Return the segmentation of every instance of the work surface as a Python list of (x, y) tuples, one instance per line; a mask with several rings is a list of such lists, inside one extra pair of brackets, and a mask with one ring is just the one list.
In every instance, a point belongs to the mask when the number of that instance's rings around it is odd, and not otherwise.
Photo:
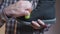
[(5, 34), (5, 23), (0, 29), (0, 34)]

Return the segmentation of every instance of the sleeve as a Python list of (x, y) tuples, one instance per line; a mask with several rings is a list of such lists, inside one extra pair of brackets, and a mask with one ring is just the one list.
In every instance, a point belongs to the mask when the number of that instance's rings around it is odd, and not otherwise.
[(1, 10), (0, 11), (0, 29), (4, 24), (5, 22), (5, 18)]

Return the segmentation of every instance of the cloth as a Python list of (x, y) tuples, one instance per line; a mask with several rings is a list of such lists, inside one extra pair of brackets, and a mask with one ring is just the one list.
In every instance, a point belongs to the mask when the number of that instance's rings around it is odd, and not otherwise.
[[(16, 33), (16, 34), (25, 34), (26, 33), (26, 34), (29, 34), (30, 33), (30, 34), (37, 34), (37, 33), (39, 34), (42, 33), (40, 31), (36, 31), (34, 32), (34, 30), (32, 29), (32, 27), (24, 25), (23, 27), (22, 27), (22, 24), (20, 24), (21, 21), (20, 22), (16, 22), (14, 19), (10, 19), (10, 20), (8, 20), (9, 22), (6, 23), (6, 31), (5, 31), (5, 34), (15, 34)], [(16, 2), (20, 0), (4, 0), (2, 3), (0, 7), (0, 11), (2, 11), (4, 8), (10, 5), (10, 4), (14, 4)], [(36, 10), (37, 8), (36, 7), (37, 7), (36, 3), (38, 3), (38, 0), (34, 0), (29, 2), (34, 2), (32, 3), (33, 4), (33, 9), (35, 9), (33, 12), (34, 13), (34, 11), (38, 11)], [(22, 30), (24, 30), (24, 29), (22, 29), (23, 27), (26, 27), (25, 29), (27, 29), (28, 28), (28, 30), (32, 30), (28, 32), (24, 32)], [(38, 9), (44, 8), (45, 9), (43, 6), (45, 6), (45, 4), (43, 2), (44, 2), (44, 0), (41, 3), (43, 3), (43, 5), (41, 4), (41, 7), (40, 8), (38, 7)], [(15, 23), (17, 27), (16, 27), (17, 28), (15, 33)], [(49, 3), (48, 4), (52, 3), (51, 1), (48, 1)], [(0, 25), (4, 24), (4, 23), (1, 23)], [(32, 16), (34, 16), (35, 17), (34, 14)], [(20, 32), (20, 30), (23, 32)], [(13, 20), (11, 21), (11, 20)], [(40, 1), (39, 1), (40, 2)], [(45, 2), (46, 3), (46, 2)], [(50, 5), (49, 5), (50, 6)], [(54, 6), (53, 7), (54, 7)], [(36, 8), (36, 9), (35, 8)], [(54, 8), (53, 8), (54, 9)], [(53, 11), (53, 10), (52, 10)], [(42, 12), (42, 11), (41, 11)], [(39, 16), (39, 15), (38, 15)], [(23, 22), (22, 22), (23, 23)], [(22, 27), (22, 28), (21, 28)], [(20, 29), (21, 28), (21, 29)], [(30, 28), (30, 29), (29, 29)], [(35, 33), (36, 32), (36, 33)]]

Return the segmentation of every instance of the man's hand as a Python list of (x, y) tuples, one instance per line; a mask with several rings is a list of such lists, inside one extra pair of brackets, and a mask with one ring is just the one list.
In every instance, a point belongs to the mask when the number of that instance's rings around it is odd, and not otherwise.
[(4, 9), (4, 13), (8, 16), (18, 17), (27, 15), (31, 13), (32, 9), (32, 4), (28, 1), (18, 1), (18, 2), (9, 6)]
[[(24, 16), (30, 14), (32, 10), (32, 4), (28, 1), (20, 1), (16, 3), (11, 5), (4, 9), (4, 12), (6, 15), (15, 17)], [(38, 22), (34, 21), (32, 21), (32, 25), (31, 26), (35, 29), (40, 29), (40, 27), (44, 27), (45, 25), (46, 24), (42, 21), (38, 19)]]
[(45, 23), (39, 19), (38, 18), (38, 22), (34, 21), (32, 21), (32, 25), (31, 25), (34, 29), (38, 29), (47, 27)]

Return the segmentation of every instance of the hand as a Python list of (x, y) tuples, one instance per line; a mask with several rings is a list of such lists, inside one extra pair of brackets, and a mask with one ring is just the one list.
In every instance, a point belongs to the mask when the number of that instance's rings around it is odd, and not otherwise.
[(8, 16), (18, 17), (27, 15), (31, 13), (32, 9), (32, 4), (28, 1), (20, 1), (16, 3), (9, 6), (4, 9), (4, 13)]
[(34, 29), (38, 29), (47, 27), (45, 23), (39, 19), (38, 18), (38, 22), (34, 21), (32, 21), (32, 25), (31, 25)]

